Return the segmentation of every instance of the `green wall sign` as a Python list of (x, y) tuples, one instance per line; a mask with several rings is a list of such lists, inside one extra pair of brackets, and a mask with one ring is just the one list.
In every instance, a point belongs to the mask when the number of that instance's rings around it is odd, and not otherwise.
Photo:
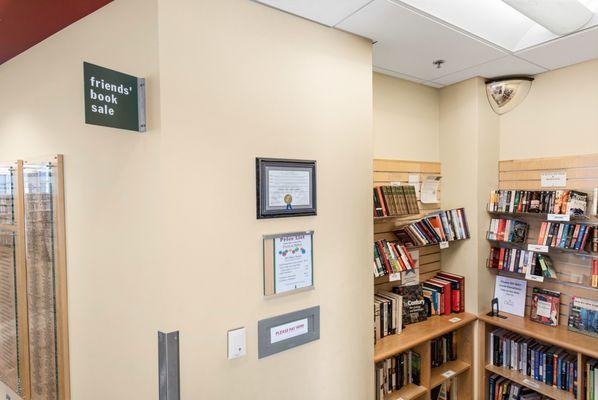
[(90, 124), (143, 132), (146, 132), (145, 89), (145, 78), (139, 78), (89, 63), (84, 62), (84, 73), (85, 123)]

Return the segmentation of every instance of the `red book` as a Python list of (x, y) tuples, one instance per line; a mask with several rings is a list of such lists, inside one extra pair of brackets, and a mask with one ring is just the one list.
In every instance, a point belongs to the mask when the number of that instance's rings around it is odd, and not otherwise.
[(537, 244), (540, 245), (542, 245), (544, 241), (544, 235), (548, 232), (546, 231), (547, 229), (548, 224), (547, 222), (543, 222), (541, 226), (540, 232), (538, 238)]
[(393, 272), (388, 259), (387, 258), (383, 243), (381, 241), (377, 241), (376, 244), (380, 256), (388, 274), (390, 274)]
[(388, 216), (388, 214), (384, 198), (382, 195), (382, 191), (380, 186), (377, 186), (376, 189), (378, 196), (379, 201), (382, 209), (383, 216)]
[(499, 270), (502, 270), (504, 266), (505, 252), (506, 251), (505, 248), (500, 248), (499, 258), (498, 267)]
[(426, 281), (432, 283), (440, 285), (444, 288), (443, 294), (444, 298), (444, 302), (445, 308), (444, 306), (443, 314), (447, 315), (451, 313), (452, 309), (452, 290), (451, 283), (440, 279), (432, 278)]
[(465, 312), (465, 277), (457, 274), (442, 271), (438, 273), (437, 272), (437, 276), (447, 279), (453, 279), (459, 282), (460, 286), (459, 293), (460, 298), (459, 305), (459, 312)]
[(499, 221), (497, 233), (497, 240), (500, 241), (504, 241), (504, 237), (506, 222), (508, 222), (504, 219), (500, 219)]

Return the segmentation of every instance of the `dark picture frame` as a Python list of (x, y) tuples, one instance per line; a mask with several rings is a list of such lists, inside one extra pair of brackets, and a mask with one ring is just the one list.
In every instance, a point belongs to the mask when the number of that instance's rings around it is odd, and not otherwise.
[(256, 192), (257, 214), (258, 219), (306, 216), (317, 215), (316, 168), (316, 160), (301, 160), (266, 158), (256, 158)]

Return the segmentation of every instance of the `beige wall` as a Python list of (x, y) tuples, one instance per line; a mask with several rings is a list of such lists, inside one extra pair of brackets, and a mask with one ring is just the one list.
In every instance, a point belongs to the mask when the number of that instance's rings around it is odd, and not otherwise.
[(374, 154), (375, 158), (421, 161), (439, 161), (439, 91), (433, 88), (374, 72), (373, 82), (374, 98)]
[[(157, 330), (181, 330), (182, 398), (215, 399), (366, 399), (373, 392), (371, 314), (371, 196), (372, 124), (371, 44), (367, 41), (244, 0), (198, 1), (118, 0), (0, 67), (0, 161), (56, 153), (65, 153), (72, 395), (73, 400), (157, 398)], [(83, 60), (148, 78), (149, 133), (142, 135), (84, 124), (82, 68)], [(318, 216), (264, 221), (255, 219), (255, 156), (316, 159), (318, 163)], [(315, 229), (315, 291), (266, 300), (262, 296), (261, 235), (307, 229)], [(321, 340), (262, 360), (257, 359), (257, 320), (315, 305), (321, 305)], [(241, 326), (248, 327), (248, 356), (231, 362), (226, 359), (226, 330)]]
[(536, 76), (529, 94), (522, 104), (510, 112), (500, 117), (500, 160), (598, 153), (598, 59)]

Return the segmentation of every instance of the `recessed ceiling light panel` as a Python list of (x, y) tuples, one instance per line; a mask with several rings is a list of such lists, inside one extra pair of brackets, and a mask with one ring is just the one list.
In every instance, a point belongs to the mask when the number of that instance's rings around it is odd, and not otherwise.
[(547, 29), (553, 33), (559, 35), (565, 35), (576, 31), (588, 23), (593, 18), (593, 12), (578, 0), (503, 0), (503, 1), (529, 18)]

